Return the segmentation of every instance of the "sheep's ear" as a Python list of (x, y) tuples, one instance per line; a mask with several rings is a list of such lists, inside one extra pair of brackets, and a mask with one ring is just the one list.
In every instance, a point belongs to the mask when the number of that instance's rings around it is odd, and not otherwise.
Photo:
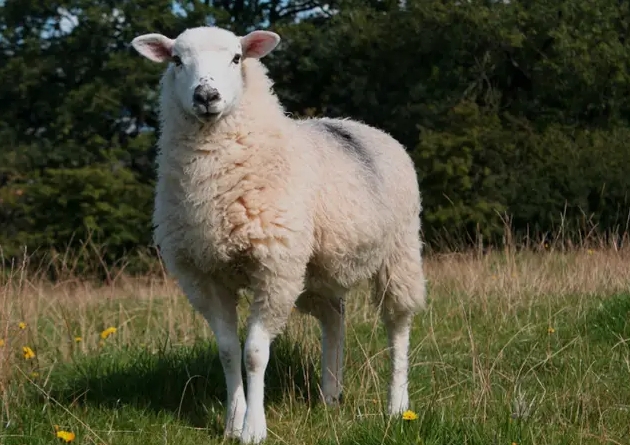
[(172, 50), (174, 45), (174, 41), (160, 34), (153, 33), (149, 34), (141, 35), (132, 40), (131, 45), (142, 55), (148, 59), (155, 62), (163, 62), (169, 60), (172, 56)]
[(254, 58), (258, 59), (264, 57), (276, 47), (280, 41), (280, 37), (278, 34), (268, 31), (257, 30), (252, 32), (241, 38), (241, 43), (243, 51), (243, 58)]

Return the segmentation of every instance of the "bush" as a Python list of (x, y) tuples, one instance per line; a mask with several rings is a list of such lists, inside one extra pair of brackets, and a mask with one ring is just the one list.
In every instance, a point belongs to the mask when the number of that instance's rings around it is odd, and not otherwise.
[(49, 249), (60, 251), (80, 247), (88, 238), (96, 245), (102, 246), (103, 260), (109, 264), (126, 255), (134, 253), (140, 247), (148, 246), (151, 240), (152, 184), (141, 184), (129, 170), (108, 165), (95, 165), (73, 169), (47, 169), (40, 175), (33, 175), (23, 182), (13, 184), (0, 190), (0, 198), (3, 202), (0, 220), (0, 243), (6, 257), (20, 256), (24, 247), (31, 253), (36, 250), (46, 254)]

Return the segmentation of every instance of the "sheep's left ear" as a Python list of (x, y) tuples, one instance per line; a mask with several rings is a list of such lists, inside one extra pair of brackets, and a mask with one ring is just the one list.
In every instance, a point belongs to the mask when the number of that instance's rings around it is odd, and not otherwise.
[(268, 31), (257, 30), (252, 32), (241, 38), (241, 43), (243, 51), (243, 58), (254, 58), (258, 59), (264, 57), (274, 49), (281, 40), (278, 34)]

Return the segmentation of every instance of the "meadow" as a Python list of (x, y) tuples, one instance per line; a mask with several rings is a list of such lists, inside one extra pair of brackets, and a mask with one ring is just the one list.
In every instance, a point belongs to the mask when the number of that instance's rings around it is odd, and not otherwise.
[[(384, 416), (389, 365), (384, 331), (368, 299), (368, 285), (359, 287), (348, 302), (344, 400), (340, 407), (323, 407), (318, 398), (320, 353), (319, 328), (313, 318), (294, 312), (285, 333), (274, 342), (266, 379), (266, 401), (270, 444), (355, 444), (496, 445), (630, 444), (630, 249), (604, 245), (563, 249), (541, 244), (540, 248), (427, 255), (425, 262), (429, 302), (427, 310), (416, 317), (413, 330), (410, 363), (410, 399), (416, 418), (409, 420)], [(0, 443), (8, 445), (37, 445), (65, 443), (109, 445), (156, 444), (191, 445), (229, 443), (222, 437), (224, 380), (213, 336), (202, 317), (194, 312), (174, 282), (160, 271), (135, 278), (122, 273), (110, 277), (106, 285), (67, 274), (52, 282), (25, 265), (16, 265), (0, 274)], [(244, 327), (248, 296), (242, 298), (242, 322)]]

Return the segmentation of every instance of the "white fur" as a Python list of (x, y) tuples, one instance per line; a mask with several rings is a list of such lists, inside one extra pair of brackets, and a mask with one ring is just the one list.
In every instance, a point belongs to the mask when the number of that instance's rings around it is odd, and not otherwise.
[(272, 335), (260, 320), (255, 320), (250, 326), (249, 331), (245, 345), (245, 360), (246, 366), (248, 391), (247, 398), (248, 402), (242, 437), (242, 441), (246, 443), (253, 442), (257, 443), (266, 438), (266, 422), (264, 408), (264, 378), (265, 372), (269, 359), (269, 350), (272, 338)]
[[(226, 435), (240, 438), (243, 443), (260, 443), (267, 435), (264, 407), (264, 379), (271, 341), (283, 330), (293, 305), (319, 319), (322, 327), (322, 398), (328, 403), (338, 403), (341, 394), (344, 333), (343, 302), (351, 288), (361, 280), (376, 278), (376, 299), (388, 334), (392, 364), (388, 410), (393, 416), (408, 408), (407, 374), (410, 325), (414, 314), (425, 306), (425, 282), (421, 263), (420, 220), (420, 197), (414, 165), (402, 146), (386, 133), (356, 121), (325, 119), (293, 120), (286, 116), (263, 66), (258, 60), (276, 47), (280, 39), (275, 33), (256, 31), (240, 38), (222, 29), (204, 27), (187, 30), (174, 40), (154, 34), (137, 37), (131, 44), (143, 55), (153, 61), (175, 60), (164, 72), (160, 97), (161, 130), (158, 159), (158, 179), (154, 211), (155, 237), (166, 266), (177, 279), (192, 305), (205, 316), (216, 337), (228, 391)], [(241, 350), (237, 335), (236, 294), (243, 287), (252, 288), (254, 295), (244, 353), (248, 387), (245, 404), (240, 364)], [(217, 91), (221, 98), (206, 107), (194, 103), (193, 94), (200, 85)], [(342, 133), (326, 126), (340, 127)]]

